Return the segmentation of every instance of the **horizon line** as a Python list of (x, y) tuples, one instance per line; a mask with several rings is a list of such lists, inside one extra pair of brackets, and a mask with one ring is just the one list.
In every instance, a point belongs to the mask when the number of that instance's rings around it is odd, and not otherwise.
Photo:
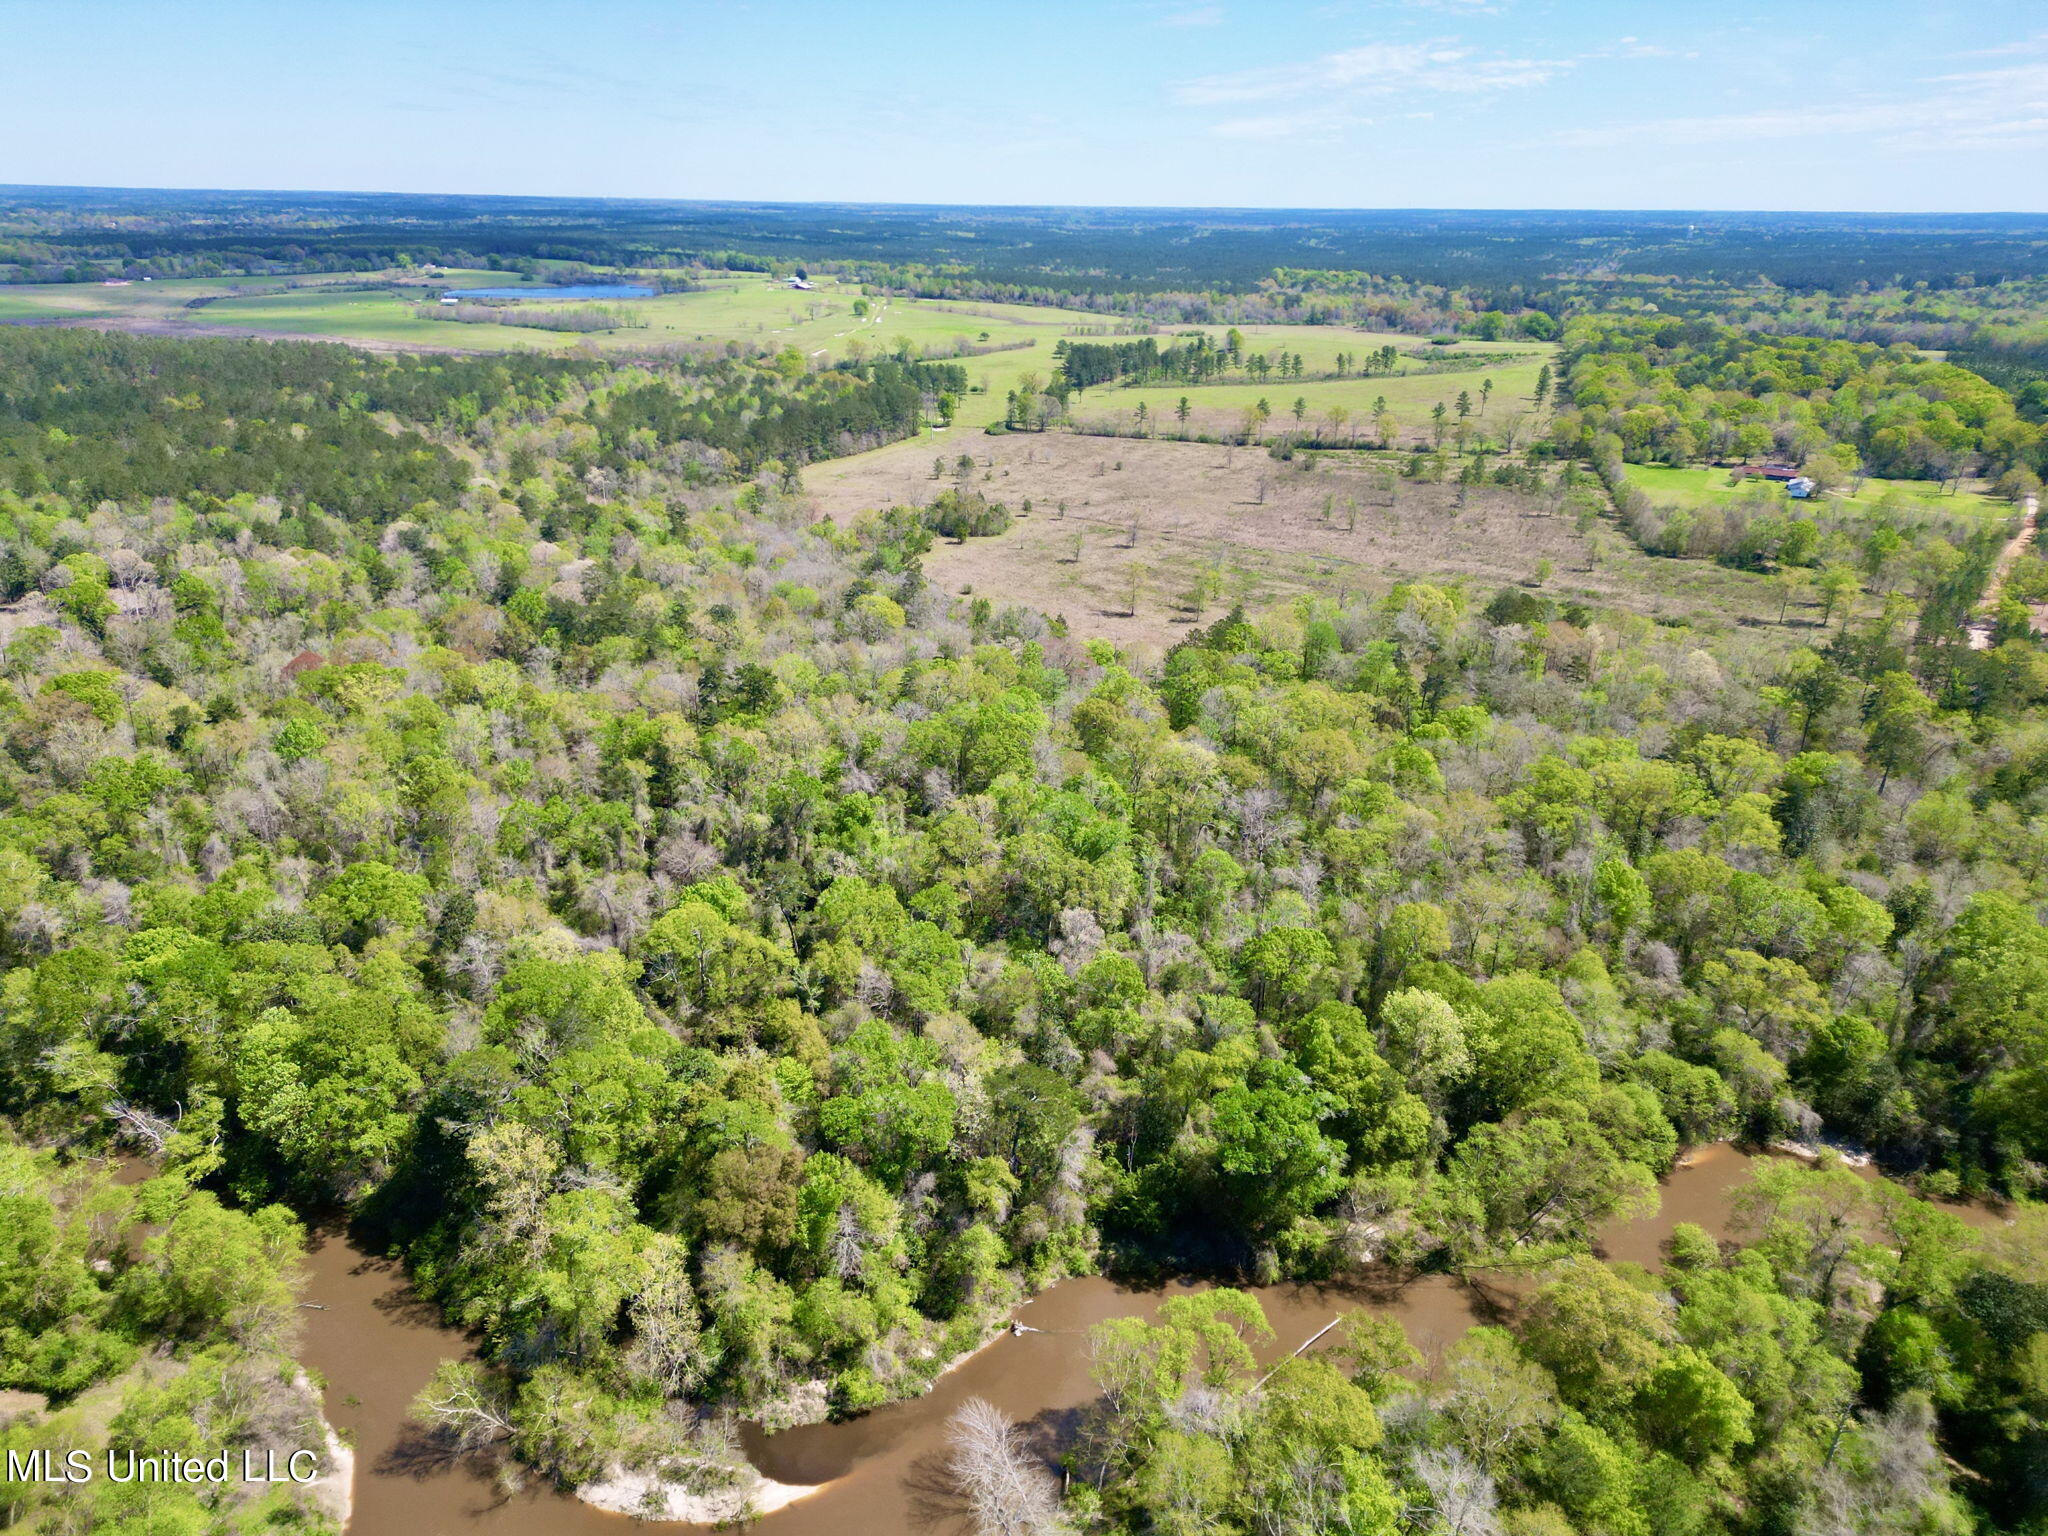
[(43, 193), (154, 193), (170, 195), (223, 195), (421, 199), (673, 207), (1013, 212), (1201, 213), (1223, 215), (1292, 214), (1325, 215), (1366, 214), (1513, 214), (1536, 215), (1593, 214), (1652, 217), (1767, 215), (1781, 217), (1877, 218), (2048, 219), (2048, 209), (1886, 209), (1734, 206), (1720, 207), (1525, 206), (1521, 205), (1341, 205), (900, 201), (884, 199), (836, 198), (618, 196), (609, 194), (437, 191), (403, 191), (374, 188), (304, 188), (237, 186), (176, 186), (82, 183), (0, 182), (0, 195)]

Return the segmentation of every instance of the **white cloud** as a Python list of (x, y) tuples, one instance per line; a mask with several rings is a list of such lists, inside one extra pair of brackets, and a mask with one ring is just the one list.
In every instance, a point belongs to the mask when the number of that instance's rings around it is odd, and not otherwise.
[(1960, 57), (1987, 57), (2006, 56), (2048, 52), (2048, 30), (2006, 43), (1980, 49), (1966, 50)]
[(2005, 146), (2048, 138), (2048, 61), (1943, 75), (1924, 80), (1910, 94), (1890, 96), (1868, 94), (1827, 102), (1796, 102), (1747, 112), (1676, 117), (1643, 122), (1561, 131), (1554, 141), (1568, 147), (1607, 148), (1646, 143), (1687, 144), (1786, 141), (1848, 135), (1864, 136), (1877, 147), (1898, 151), (1939, 151)]
[[(1606, 46), (1594, 50), (1586, 56), (1592, 58), (1618, 57), (1623, 58), (1672, 58), (1681, 56), (1678, 50), (1663, 45), (1647, 42), (1635, 36), (1625, 36)], [(1697, 52), (1688, 52), (1682, 56), (1697, 58)]]
[(1196, 78), (1173, 87), (1176, 101), (1192, 106), (1226, 106), (1288, 101), (1313, 96), (1354, 98), (1392, 95), (1407, 92), (1480, 93), (1540, 85), (1572, 67), (1572, 61), (1480, 55), (1450, 39), (1418, 43), (1375, 43), (1326, 54), (1310, 61)]
[(1211, 131), (1216, 137), (1253, 142), (1325, 142), (1337, 139), (1348, 129), (1370, 124), (1373, 119), (1342, 111), (1312, 110), (1256, 115), (1227, 119), (1216, 124)]

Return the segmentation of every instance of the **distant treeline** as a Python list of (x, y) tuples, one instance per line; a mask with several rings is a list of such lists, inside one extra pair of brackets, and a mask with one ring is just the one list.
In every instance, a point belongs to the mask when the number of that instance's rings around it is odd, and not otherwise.
[[(765, 271), (835, 261), (977, 279), (1010, 290), (1045, 290), (1094, 304), (1163, 294), (1255, 295), (1311, 250), (1322, 268), (1382, 283), (1433, 285), (1477, 294), (1482, 309), (1511, 309), (1513, 296), (1616, 273), (1843, 294), (1880, 286), (1976, 286), (2048, 273), (2044, 219), (2022, 215), (1958, 216), (1545, 212), (909, 208), (427, 196), (17, 188), (0, 193), (0, 275), (19, 281), (93, 280), (112, 266), (132, 275), (204, 275), (247, 270), (375, 270), (406, 259), (457, 266), (553, 260), (660, 270), (706, 266)], [(1327, 288), (1305, 306), (1348, 307)]]

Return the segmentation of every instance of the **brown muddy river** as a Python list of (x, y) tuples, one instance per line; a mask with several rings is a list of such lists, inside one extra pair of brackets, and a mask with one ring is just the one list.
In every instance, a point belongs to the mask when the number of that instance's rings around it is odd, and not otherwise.
[[(899, 1536), (907, 1531), (954, 1531), (937, 1479), (945, 1422), (966, 1398), (985, 1397), (1047, 1443), (1061, 1439), (1092, 1396), (1085, 1332), (1095, 1323), (1116, 1316), (1152, 1316), (1165, 1298), (1193, 1287), (1132, 1290), (1096, 1276), (1058, 1283), (1018, 1309), (1015, 1319), (1038, 1332), (1003, 1336), (942, 1377), (929, 1394), (849, 1421), (744, 1437), (748, 1454), (764, 1475), (781, 1483), (824, 1486), (757, 1523), (761, 1536)], [(358, 1447), (352, 1536), (623, 1536), (637, 1524), (549, 1490), (504, 1494), (485, 1478), (438, 1456), (407, 1428), (407, 1408), (440, 1359), (465, 1352), (469, 1343), (413, 1297), (395, 1262), (371, 1258), (331, 1235), (312, 1253), (305, 1300), (326, 1308), (307, 1311), (303, 1359), (325, 1378), (328, 1416)], [(1291, 1352), (1339, 1315), (1363, 1307), (1397, 1318), (1426, 1355), (1449, 1344), (1490, 1312), (1486, 1294), (1447, 1276), (1426, 1276), (1398, 1288), (1278, 1286), (1256, 1290), (1275, 1331), (1266, 1360)], [(1663, 1183), (1658, 1214), (1602, 1233), (1603, 1256), (1656, 1266), (1673, 1226), (1692, 1221), (1718, 1236), (1726, 1233), (1733, 1195), (1753, 1159), (1730, 1145), (1697, 1148)]]

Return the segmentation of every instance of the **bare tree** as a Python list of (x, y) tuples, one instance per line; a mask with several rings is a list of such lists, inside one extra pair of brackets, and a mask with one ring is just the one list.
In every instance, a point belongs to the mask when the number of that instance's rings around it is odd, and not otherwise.
[(1497, 1536), (1501, 1529), (1497, 1514), (1497, 1494), (1493, 1479), (1455, 1447), (1446, 1450), (1416, 1453), (1411, 1462), (1412, 1470), (1428, 1496), (1429, 1529), (1450, 1536)]
[(680, 1396), (703, 1379), (707, 1363), (702, 1345), (701, 1327), (681, 1245), (672, 1243), (656, 1250), (649, 1277), (629, 1309), (636, 1335), (625, 1359), (632, 1373), (657, 1385), (667, 1396)]
[(411, 1417), (444, 1433), (462, 1451), (469, 1452), (513, 1434), (507, 1390), (503, 1381), (475, 1361), (452, 1359), (443, 1361), (412, 1404)]
[(1934, 1523), (1935, 1511), (1946, 1504), (1948, 1478), (1933, 1431), (1933, 1408), (1922, 1394), (1908, 1394), (1882, 1415), (1862, 1415), (1852, 1435), (1862, 1442), (1859, 1456), (1831, 1458), (1814, 1479), (1799, 1528), (1803, 1536), (1903, 1536), (1907, 1532), (1926, 1529)]
[(948, 1425), (948, 1466), (959, 1492), (968, 1504), (978, 1536), (1051, 1536), (1066, 1529), (1060, 1515), (1057, 1487), (1050, 1473), (1030, 1456), (1007, 1415), (984, 1399), (972, 1398), (962, 1405)]
[(116, 1122), (116, 1133), (142, 1146), (147, 1156), (161, 1157), (167, 1143), (177, 1130), (178, 1119), (165, 1117), (145, 1108), (133, 1105), (116, 1097), (105, 1104), (104, 1113)]

